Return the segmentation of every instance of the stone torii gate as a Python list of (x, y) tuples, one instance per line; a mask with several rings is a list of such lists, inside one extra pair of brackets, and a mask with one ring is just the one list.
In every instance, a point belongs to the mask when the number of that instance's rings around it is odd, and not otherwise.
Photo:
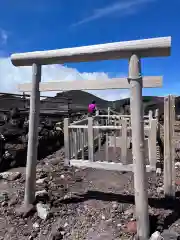
[[(142, 87), (158, 87), (161, 85), (162, 77), (142, 77), (141, 73), (140, 58), (147, 57), (169, 56), (171, 47), (171, 37), (164, 37), (162, 38), (155, 38), (140, 40), (103, 44), (47, 51), (33, 52), (17, 54), (12, 54), (11, 59), (14, 66), (32, 66), (32, 83), (21, 84), (19, 87), (20, 91), (31, 92), (29, 134), (28, 149), (26, 173), (26, 181), (24, 202), (24, 206), (27, 207), (34, 202), (35, 198), (36, 169), (37, 151), (37, 145), (38, 135), (37, 128), (39, 120), (40, 91), (52, 91), (83, 90), (92, 90), (130, 88), (131, 94), (131, 111), (132, 133), (133, 152), (134, 174), (135, 199), (137, 222), (137, 230), (139, 239), (143, 240), (148, 239), (149, 233), (148, 199), (147, 194), (144, 155), (144, 131), (143, 116), (142, 93)], [(104, 60), (109, 60), (112, 59), (129, 59), (129, 74), (128, 78), (94, 81), (53, 82), (41, 83), (41, 65), (43, 65), (72, 62), (82, 62)]]

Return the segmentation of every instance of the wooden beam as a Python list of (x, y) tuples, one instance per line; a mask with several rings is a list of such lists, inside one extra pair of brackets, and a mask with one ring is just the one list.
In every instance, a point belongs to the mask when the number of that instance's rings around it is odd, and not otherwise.
[(170, 56), (171, 44), (171, 37), (162, 37), (158, 38), (153, 38), (145, 39), (130, 41), (118, 42), (103, 44), (94, 45), (78, 47), (60, 49), (44, 51), (26, 52), (27, 53), (12, 54), (11, 57), (12, 64), (16, 66), (31, 66), (34, 62), (42, 65), (62, 63), (73, 62), (84, 62), (113, 59), (125, 59), (129, 58), (134, 53), (138, 54), (139, 57), (149, 57), (166, 56)]
[[(110, 162), (103, 161), (105, 162), (97, 161), (93, 162), (88, 160), (84, 160), (80, 159), (80, 160), (73, 159), (71, 160), (70, 161), (70, 165), (79, 168), (90, 168), (106, 170), (115, 171), (122, 171), (133, 172), (134, 167), (133, 164), (129, 164), (125, 165), (121, 163)], [(151, 165), (146, 165), (146, 172), (150, 172), (156, 170), (150, 166)]]
[[(105, 126), (107, 125), (97, 125), (92, 127), (94, 128), (93, 129), (109, 130), (121, 130), (122, 128), (122, 126), (117, 126), (109, 125)], [(75, 125), (73, 124), (69, 125), (69, 128), (74, 129), (79, 129), (77, 128), (82, 129), (88, 129), (88, 125), (85, 125), (83, 122), (83, 125)], [(146, 126), (148, 125), (144, 126), (144, 130), (148, 131), (150, 130), (150, 126)], [(127, 127), (127, 131), (133, 130), (132, 129), (131, 125), (130, 127)]]
[[(48, 82), (40, 83), (40, 91), (60, 91), (81, 90), (94, 90), (115, 89), (129, 89), (130, 85), (128, 79), (124, 77), (125, 78), (114, 78), (106, 80), (84, 80), (66, 81), (52, 82)], [(146, 88), (153, 88), (162, 87), (162, 76), (146, 76), (144, 77), (143, 78), (143, 87)], [(31, 91), (31, 83), (25, 83), (23, 84), (19, 84), (18, 86), (18, 90), (22, 92), (22, 91), (29, 92)]]

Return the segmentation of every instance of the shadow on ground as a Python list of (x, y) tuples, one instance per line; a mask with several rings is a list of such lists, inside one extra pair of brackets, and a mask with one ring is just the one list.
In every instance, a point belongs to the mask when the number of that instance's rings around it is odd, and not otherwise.
[[(175, 193), (177, 194), (175, 199), (165, 198), (149, 198), (149, 206), (157, 209), (166, 210), (171, 210), (171, 213), (163, 218), (163, 215), (158, 214), (156, 215), (151, 215), (150, 213), (150, 224), (151, 232), (153, 232), (157, 230), (161, 231), (168, 228), (170, 226), (176, 221), (180, 218), (180, 201), (179, 196), (180, 198), (180, 192)], [(127, 195), (111, 193), (106, 193), (98, 191), (89, 191), (86, 193), (81, 195), (77, 195), (77, 197), (69, 198), (71, 199), (62, 200), (61, 203), (66, 204), (78, 203), (87, 201), (88, 200), (92, 200), (111, 201), (115, 201), (121, 203), (134, 204), (134, 196), (132, 195)]]

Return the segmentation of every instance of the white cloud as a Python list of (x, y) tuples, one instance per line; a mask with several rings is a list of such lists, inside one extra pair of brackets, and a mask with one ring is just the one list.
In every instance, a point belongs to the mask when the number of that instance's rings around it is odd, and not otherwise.
[(141, 6), (145, 5), (150, 2), (154, 1), (156, 0), (126, 0), (122, 1), (119, 1), (113, 4), (113, 3), (109, 5), (102, 8), (96, 9), (87, 17), (71, 25), (73, 27), (99, 19), (113, 14), (117, 12), (118, 12), (119, 16), (123, 16), (129, 14), (133, 14), (137, 12), (140, 8)]
[(8, 32), (3, 29), (0, 28), (0, 44), (5, 45), (7, 43), (8, 37)]
[[(11, 62), (10, 58), (0, 58), (0, 86), (1, 92), (5, 92), (18, 93), (17, 86), (20, 83), (24, 83), (31, 82), (32, 71), (32, 67), (14, 67)], [(89, 80), (108, 79), (108, 74), (104, 72), (98, 72), (90, 73), (86, 72), (80, 73), (77, 69), (73, 68), (66, 67), (61, 65), (48, 65), (42, 67), (42, 82), (47, 81), (58, 81), (63, 80), (61, 81), (84, 80)], [(101, 91), (88, 91), (102, 98), (109, 100), (114, 100), (122, 98), (129, 96), (127, 91), (119, 90), (105, 90)], [(47, 93), (42, 93), (42, 95), (54, 96), (57, 92), (45, 92)], [(122, 74), (118, 74), (119, 76)]]
[(101, 98), (111, 101), (122, 99), (130, 97), (129, 96), (129, 91), (127, 90), (103, 90), (101, 91), (91, 91), (91, 94), (92, 92), (95, 96), (96, 95)]

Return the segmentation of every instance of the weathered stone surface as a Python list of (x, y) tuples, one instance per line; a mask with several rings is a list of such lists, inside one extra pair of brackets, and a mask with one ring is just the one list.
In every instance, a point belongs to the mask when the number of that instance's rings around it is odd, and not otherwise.
[(36, 230), (38, 230), (40, 227), (38, 223), (36, 221), (33, 225), (33, 228)]
[(18, 196), (14, 196), (9, 200), (8, 205), (11, 206), (16, 205), (18, 202), (19, 201)]
[(175, 164), (175, 168), (180, 168), (180, 162), (176, 162)]
[(48, 192), (44, 189), (45, 190), (37, 191), (35, 194), (35, 196), (38, 197), (44, 197), (48, 195)]
[(35, 193), (36, 201), (40, 201), (44, 202), (48, 201), (49, 197), (48, 193), (45, 189), (43, 190), (38, 191)]
[(164, 230), (161, 235), (163, 240), (180, 240), (180, 236), (177, 232), (170, 230)]
[(136, 221), (131, 221), (127, 223), (126, 227), (126, 231), (129, 233), (136, 234), (137, 232), (137, 226)]
[(155, 232), (151, 235), (150, 240), (163, 240), (163, 238), (160, 233), (160, 232), (157, 231)]
[(158, 187), (157, 189), (157, 193), (160, 194), (164, 192), (164, 187)]
[(5, 192), (0, 192), (0, 203), (4, 202), (8, 200), (8, 193), (4, 191)]
[(21, 216), (21, 217), (25, 218), (33, 214), (34, 214), (35, 210), (35, 206), (31, 204), (27, 205), (24, 204), (22, 205), (18, 208), (17, 207), (15, 211), (17, 216)]
[(63, 232), (56, 231), (52, 233), (52, 240), (59, 240), (63, 239), (63, 235), (64, 236)]
[(37, 180), (36, 183), (37, 184), (42, 184), (46, 182), (46, 178), (41, 178)]
[(2, 172), (4, 173), (0, 173), (0, 178), (5, 180), (12, 181), (13, 181), (21, 177), (21, 173), (19, 172)]
[(39, 203), (35, 205), (37, 206), (36, 207), (38, 215), (41, 219), (45, 220), (49, 217), (50, 211), (50, 206), (46, 204)]

